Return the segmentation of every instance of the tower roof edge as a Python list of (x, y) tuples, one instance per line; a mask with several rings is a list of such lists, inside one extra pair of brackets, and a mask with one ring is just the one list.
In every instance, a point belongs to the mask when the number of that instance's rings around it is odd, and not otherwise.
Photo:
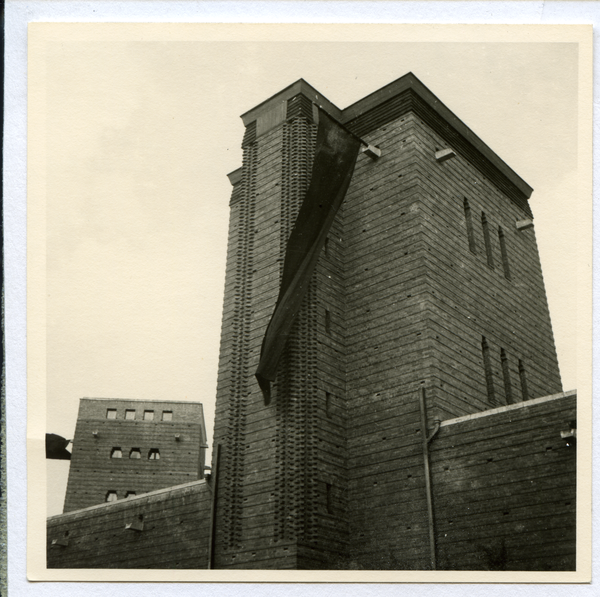
[(341, 119), (342, 111), (311, 85), (301, 78), (248, 111), (240, 115), (245, 126), (257, 119), (260, 115), (270, 110), (274, 106), (290, 99), (297, 95), (301, 94), (307, 97), (320, 106), (337, 119)]
[(450, 126), (500, 172), (527, 200), (534, 190), (458, 117), (433, 94), (413, 73), (410, 72), (359, 100), (342, 110), (341, 121), (347, 124), (403, 93), (413, 92), (425, 105), (413, 105), (419, 112), (419, 107), (433, 111), (435, 117), (443, 120), (445, 124)]

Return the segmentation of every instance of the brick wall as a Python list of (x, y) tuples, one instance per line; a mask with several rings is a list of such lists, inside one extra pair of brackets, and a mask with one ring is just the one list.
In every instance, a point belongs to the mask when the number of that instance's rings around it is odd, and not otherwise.
[[(126, 568), (167, 569), (197, 569), (206, 568), (208, 564), (208, 538), (210, 530), (211, 493), (205, 481), (201, 480), (193, 483), (154, 492), (141, 496), (108, 504), (104, 504), (49, 518), (47, 526), (47, 568)], [(143, 523), (141, 530), (127, 530), (126, 524)]]
[[(344, 220), (346, 300), (346, 335), (351, 546), (349, 566), (380, 568), (422, 569), (430, 566), (427, 533), (427, 506), (423, 489), (419, 388), (427, 390), (428, 432), (436, 419), (442, 420), (562, 390), (534, 231), (517, 232), (515, 222), (530, 215), (527, 203), (506, 194), (486, 176), (488, 166), (470, 162), (460, 155), (441, 163), (436, 161), (435, 152), (448, 147), (447, 137), (427, 123), (413, 100), (403, 107), (399, 101), (388, 118), (381, 107), (371, 109), (350, 124), (383, 152), (377, 162), (361, 156), (345, 202)], [(469, 249), (464, 198), (471, 208), (475, 253)], [(491, 257), (490, 266), (483, 236), (482, 212), (486, 214)], [(520, 365), (525, 372), (528, 395), (522, 395)], [(501, 254), (498, 227), (502, 226), (505, 254)], [(487, 375), (482, 345), (484, 337), (489, 363)]]
[(266, 407), (254, 376), (263, 336), (276, 301), (286, 244), (310, 179), (316, 131), (310, 100), (296, 94), (257, 119), (248, 123), (243, 144), (244, 154), (241, 181), (234, 186), (232, 197), (214, 443), (221, 446), (215, 566), (250, 568), (317, 568), (346, 548), (348, 529), (345, 521), (346, 479), (345, 433), (344, 310), (340, 217), (335, 224), (282, 358), (271, 405)]
[[(119, 499), (134, 491), (137, 495), (158, 489), (196, 480), (203, 477), (206, 438), (201, 404), (170, 402), (142, 402), (138, 401), (82, 399), (74, 437), (64, 511), (69, 512), (105, 502), (110, 491)], [(154, 411), (153, 420), (144, 420), (144, 411)], [(172, 412), (171, 420), (163, 420), (163, 412)], [(115, 418), (107, 418), (107, 410), (113, 410)], [(126, 411), (132, 412), (131, 418), (126, 418)], [(159, 458), (150, 453), (157, 449)]]
[[(534, 230), (517, 231), (515, 223), (527, 217), (527, 213), (504, 195), (461, 156), (439, 163), (435, 159), (435, 151), (446, 146), (445, 140), (417, 119), (413, 141), (418, 157), (419, 178), (422, 195), (421, 212), (428, 286), (427, 299), (427, 335), (435, 356), (433, 417), (443, 419), (526, 399), (562, 392), (557, 359)], [(482, 340), (484, 336), (488, 345), (493, 395), (487, 391), (482, 352)], [(470, 207), (475, 251), (470, 251), (465, 214), (465, 197)], [(519, 372), (519, 360), (525, 369), (528, 396), (523, 396)], [(489, 237), (490, 263), (487, 254), (481, 215), (485, 214)], [(504, 263), (500, 245), (499, 227), (502, 231), (506, 259)], [(503, 374), (501, 354), (504, 349), (508, 384)]]
[[(349, 567), (422, 569), (426, 550), (426, 505), (423, 492), (418, 393), (421, 385), (431, 385), (433, 352), (427, 342), (426, 299), (428, 288), (417, 153), (412, 141), (416, 124), (413, 115), (407, 114), (367, 135), (367, 140), (382, 149), (382, 156), (376, 162), (363, 155), (359, 158), (354, 177), (345, 202), (344, 221), (346, 296), (348, 431), (351, 542)], [(412, 547), (403, 552), (402, 562), (396, 560), (397, 543)]]
[(430, 455), (438, 563), (439, 569), (472, 570), (575, 570), (576, 542), (576, 446), (561, 439), (561, 432), (570, 430), (571, 422), (576, 420), (576, 394), (571, 392), (488, 411), (479, 416), (446, 421), (430, 445)]

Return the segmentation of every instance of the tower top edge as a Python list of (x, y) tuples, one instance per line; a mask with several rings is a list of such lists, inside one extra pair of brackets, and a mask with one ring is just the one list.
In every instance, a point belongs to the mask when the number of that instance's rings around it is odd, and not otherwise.
[(132, 398), (128, 399), (124, 398), (89, 397), (88, 397), (82, 397), (79, 401), (100, 402), (104, 404), (114, 403), (120, 405), (133, 404), (139, 406), (146, 404), (150, 405), (167, 404), (181, 404), (188, 405), (192, 407), (198, 407), (203, 408), (203, 403), (196, 401), (168, 400), (170, 399), (162, 400), (158, 400), (136, 399)]
[(532, 187), (527, 183), (511, 168), (457, 116), (434, 95), (411, 71), (398, 79), (371, 93), (342, 110), (330, 101), (321, 93), (303, 79), (298, 80), (241, 115), (245, 127), (283, 102), (301, 94), (308, 98), (320, 106), (332, 116), (352, 128), (350, 123), (361, 116), (381, 106), (393, 98), (405, 93), (415, 94), (424, 104), (458, 133), (504, 176), (525, 199), (529, 199), (533, 191)]
[(275, 106), (296, 96), (301, 94), (307, 97), (319, 105), (337, 119), (341, 119), (342, 111), (312, 86), (303, 79), (300, 79), (290, 85), (259, 104), (255, 107), (241, 115), (242, 120), (245, 126), (256, 120), (259, 116), (270, 110)]

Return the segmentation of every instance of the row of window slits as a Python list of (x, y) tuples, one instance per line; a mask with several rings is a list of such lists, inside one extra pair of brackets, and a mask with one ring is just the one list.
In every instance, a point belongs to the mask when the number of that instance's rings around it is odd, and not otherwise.
[[(105, 502), (113, 502), (118, 500), (119, 499), (117, 491), (113, 490), (109, 490), (106, 494), (105, 498)], [(130, 491), (126, 491), (124, 498), (131, 498), (137, 496), (136, 491)]]
[[(489, 346), (485, 337), (482, 337), (482, 352), (488, 401), (491, 405), (496, 406), (502, 405), (500, 398), (496, 393), (493, 379), (492, 364), (492, 359)], [(512, 404), (518, 401), (513, 391), (510, 376), (509, 360), (504, 349), (500, 348), (500, 357), (503, 379), (505, 404)], [(521, 398), (524, 402), (529, 399), (525, 367), (522, 360), (518, 359), (518, 365), (521, 393)]]
[[(124, 418), (127, 420), (135, 420), (136, 416), (136, 411), (133, 409), (126, 409), (125, 411)], [(155, 411), (151, 410), (145, 410), (143, 414), (143, 420), (151, 421), (154, 420)], [(108, 408), (106, 414), (106, 418), (114, 420), (118, 418), (117, 413), (117, 409)], [(162, 421), (172, 421), (173, 416), (173, 412), (165, 410), (166, 411), (162, 411)]]
[[(486, 215), (482, 211), (481, 218), (481, 223), (488, 267), (494, 268), (495, 264), (493, 252), (490, 228)], [(469, 249), (473, 254), (477, 254), (477, 246), (472, 219), (471, 209), (468, 201), (465, 197), (463, 204), (466, 224)], [(498, 237), (500, 248), (503, 271), (505, 278), (511, 279), (510, 269), (506, 244), (506, 238), (503, 230), (499, 225), (498, 230)]]
[[(148, 452), (148, 460), (160, 460), (160, 452), (158, 448), (151, 448)], [(118, 459), (123, 457), (123, 450), (119, 447), (113, 447), (110, 454), (110, 458), (114, 459)], [(141, 452), (140, 448), (131, 448), (129, 455), (129, 459), (141, 459)]]

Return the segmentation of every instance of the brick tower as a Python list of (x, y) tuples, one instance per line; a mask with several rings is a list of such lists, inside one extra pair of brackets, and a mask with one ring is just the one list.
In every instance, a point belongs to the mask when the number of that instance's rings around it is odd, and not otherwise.
[[(302, 79), (243, 115), (243, 167), (229, 176), (233, 185), (212, 466), (217, 468), (212, 567), (313, 569), (318, 568), (426, 569), (432, 566), (423, 445), (437, 422), (562, 391), (549, 314), (528, 199), (532, 190), (411, 73), (341, 111)], [(262, 340), (277, 297), (286, 243), (310, 180), (316, 133), (313, 102), (381, 152), (380, 158), (359, 154), (349, 191), (332, 227), (280, 364), (271, 403), (266, 407), (254, 377)]]
[(204, 461), (207, 444), (202, 405), (198, 403), (169, 401), (149, 401), (81, 398), (72, 451), (64, 509), (65, 513), (109, 501), (113, 501), (196, 480), (204, 477)]

